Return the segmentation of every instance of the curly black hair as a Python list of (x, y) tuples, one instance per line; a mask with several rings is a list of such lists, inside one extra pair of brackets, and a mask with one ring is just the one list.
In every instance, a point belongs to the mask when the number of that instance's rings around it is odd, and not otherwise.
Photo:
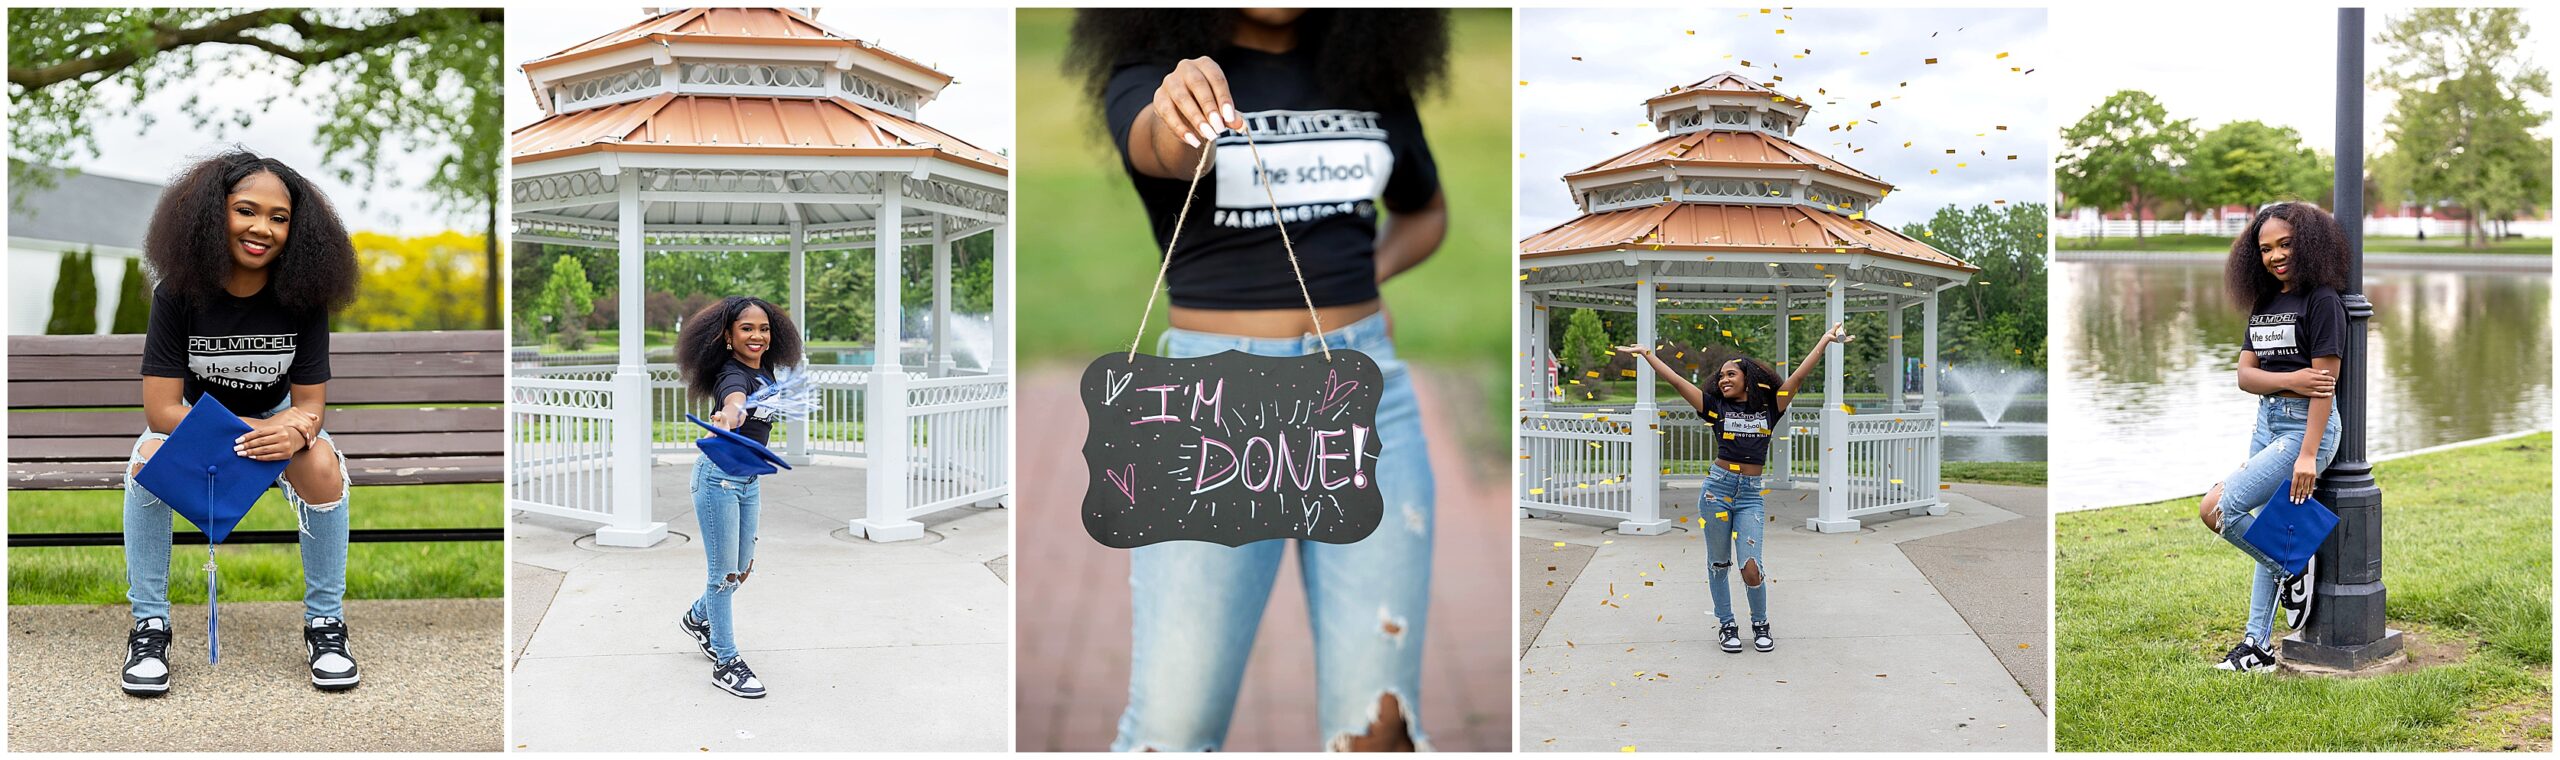
[(802, 360), (802, 338), (788, 314), (770, 302), (750, 296), (732, 295), (705, 307), (685, 320), (676, 345), (675, 357), (689, 394), (696, 398), (716, 400), (717, 369), (734, 354), (727, 344), (727, 332), (746, 308), (755, 307), (764, 312), (771, 324), (771, 341), (764, 355), (765, 368), (774, 369), (798, 366)]
[[(1728, 360), (1726, 364), (1739, 364), (1743, 374), (1745, 399), (1744, 404), (1746, 409), (1766, 412), (1773, 415), (1778, 411), (1777, 390), (1783, 381), (1769, 364), (1756, 358), (1745, 356)], [(1777, 424), (1777, 420), (1771, 419), (1771, 425)]]
[(188, 166), (162, 192), (144, 237), (145, 256), (162, 285), (188, 303), (221, 293), (233, 269), (227, 199), (241, 182), (260, 173), (273, 175), (286, 186), (291, 207), (291, 222), (285, 243), (270, 267), (269, 286), (285, 308), (297, 313), (334, 313), (353, 301), (360, 269), (350, 236), (324, 193), (286, 164), (236, 146)]
[[(1327, 95), (1359, 108), (1384, 108), (1412, 98), (1442, 83), (1448, 68), (1450, 29), (1448, 9), (1319, 8), (1309, 10), (1295, 22), (1299, 47), (1316, 61), (1315, 78), (1328, 88)], [(1116, 69), (1133, 64), (1170, 64), (1183, 59), (1204, 56), (1228, 44), (1241, 9), (1118, 8), (1078, 9), (1071, 31), (1065, 67), (1081, 77), (1100, 117), (1104, 90)]]
[(2309, 203), (2286, 201), (2261, 207), (2234, 242), (2226, 262), (2226, 291), (2234, 306), (2243, 312), (2252, 312), (2263, 299), (2281, 290), (2283, 284), (2265, 269), (2259, 251), (2259, 237), (2263, 224), (2271, 218), (2282, 219), (2292, 227), (2292, 267), (2294, 281), (2307, 287), (2325, 286), (2337, 291), (2344, 291), (2348, 253), (2344, 234), (2331, 214)]

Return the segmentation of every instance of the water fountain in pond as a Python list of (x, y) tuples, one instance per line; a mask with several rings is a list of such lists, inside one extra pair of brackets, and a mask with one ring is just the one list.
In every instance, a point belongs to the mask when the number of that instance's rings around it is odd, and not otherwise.
[[(950, 335), (946, 337), (955, 366), (983, 369), (987, 366), (992, 350), (992, 334), (989, 314), (954, 312), (949, 315)], [(932, 315), (929, 308), (911, 306), (905, 311), (902, 332), (918, 337), (930, 336)]]
[(2018, 396), (2042, 378), (2038, 373), (2022, 368), (2009, 367), (1959, 366), (1944, 370), (1944, 378), (1961, 391), (1980, 414), (1986, 427), (2000, 428), (2002, 418)]

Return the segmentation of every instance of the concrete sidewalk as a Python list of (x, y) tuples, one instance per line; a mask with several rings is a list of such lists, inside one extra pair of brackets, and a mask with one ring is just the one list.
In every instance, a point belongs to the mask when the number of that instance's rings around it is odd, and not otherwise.
[[(1801, 490), (1770, 493), (1766, 556), (1776, 652), (1720, 652), (1707, 591), (1705, 546), (1696, 530), (1696, 488), (1665, 489), (1665, 509), (1684, 529), (1660, 536), (1621, 536), (1612, 521), (1579, 517), (1520, 520), (1525, 617), (1534, 636), (1521, 662), (1523, 749), (1573, 751), (1728, 751), (1779, 750), (1882, 751), (2043, 751), (2048, 718), (1985, 641), (2010, 639), (2015, 632), (1980, 633), (1904, 551), (1914, 542), (2021, 521), (2023, 516), (1958, 491), (1947, 491), (1948, 514), (1931, 517), (1871, 515), (1857, 534), (1815, 534), (1799, 527), (1813, 513), (1812, 492)], [(1748, 618), (1738, 573), (1730, 581), (1737, 618)], [(2044, 639), (2025, 642), (2040, 658)], [(2041, 595), (2021, 603), (2044, 607)]]
[(497, 752), (503, 748), (502, 604), (498, 599), (350, 600), (347, 605), (351, 650), (362, 667), (363, 683), (348, 692), (322, 692), (310, 686), (300, 601), (224, 603), (222, 613), (222, 662), (206, 663), (203, 605), (177, 605), (171, 615), (176, 631), (169, 651), (174, 682), (170, 693), (149, 700), (122, 694), (115, 678), (126, 654), (124, 634), (132, 621), (125, 605), (10, 606), (9, 611), (9, 752), (115, 751), (284, 752), (412, 751)]
[(860, 466), (808, 465), (763, 479), (755, 574), (734, 600), (739, 645), (770, 693), (757, 701), (733, 697), (710, 684), (711, 665), (678, 627), (678, 619), (703, 589), (705, 570), (689, 488), (692, 458), (666, 458), (653, 468), (654, 513), (675, 535), (657, 547), (635, 550), (594, 548), (591, 524), (519, 513), (511, 521), (514, 603), (512, 750), (559, 751), (1007, 751), (1009, 510), (963, 507), (920, 518), (929, 532), (921, 540), (878, 545), (845, 537), (845, 521), (862, 513), (864, 471)]

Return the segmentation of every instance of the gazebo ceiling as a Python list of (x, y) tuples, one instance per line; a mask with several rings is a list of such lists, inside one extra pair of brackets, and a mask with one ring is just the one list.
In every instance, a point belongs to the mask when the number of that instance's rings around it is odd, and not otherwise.
[(1962, 278), (1980, 269), (1882, 225), (1801, 206), (1682, 203), (1668, 203), (1583, 216), (1533, 235), (1519, 244), (1524, 267), (1534, 259), (1580, 253), (1631, 249), (1738, 254), (1746, 262), (1765, 262), (1769, 259), (1748, 259), (1749, 254), (1824, 253), (1869, 253), (1884, 260), (1913, 265), (1912, 270), (1942, 277)]
[(556, 115), (517, 130), (511, 137), (512, 162), (518, 164), (596, 152), (834, 156), (935, 157), (1001, 175), (1008, 171), (1009, 160), (922, 123), (841, 98), (792, 98), (662, 94), (651, 98)]

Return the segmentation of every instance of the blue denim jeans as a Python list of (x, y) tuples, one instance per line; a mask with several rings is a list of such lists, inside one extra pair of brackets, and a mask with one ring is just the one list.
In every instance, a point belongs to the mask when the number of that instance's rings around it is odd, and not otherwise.
[(760, 503), (759, 476), (733, 476), (722, 470), (707, 457), (699, 458), (691, 487), (707, 565), (705, 593), (690, 607), (694, 616), (709, 623), (712, 650), (723, 663), (740, 655), (734, 637), (731, 599), (738, 587), (749, 578), (752, 568)]
[[(168, 617), (170, 608), (168, 590), (173, 550), (174, 510), (130, 477), (131, 465), (145, 461), (141, 449), (147, 442), (167, 440), (168, 434), (146, 430), (135, 442), (128, 459), (128, 477), (124, 489), (123, 526), (129, 604), (133, 618)], [(342, 479), (339, 501), (315, 505), (305, 501), (282, 475), (277, 480), (289, 505), (296, 509), (301, 538), (299, 545), (306, 585), (305, 617), (342, 617), (350, 523), (346, 506), (351, 496), (351, 475), (345, 467), (344, 453), (325, 429), (315, 437), (329, 443), (339, 462)], [(291, 407), (290, 396), (276, 407), (253, 418), (266, 419)]]
[[(1377, 423), (1382, 448), (1377, 466), (1384, 502), (1384, 520), (1367, 539), (1346, 545), (1273, 538), (1237, 547), (1194, 541), (1173, 541), (1131, 549), (1132, 657), (1128, 704), (1119, 722), (1113, 750), (1202, 751), (1220, 748), (1226, 736), (1255, 633), (1285, 554), (1293, 548), (1299, 559), (1315, 649), (1319, 727), (1331, 747), (1369, 734), (1385, 695), (1395, 695), (1408, 735), (1418, 748), (1429, 744), (1418, 719), (1434, 518), (1434, 487), (1420, 413), (1405, 365), (1397, 359), (1382, 312), (1323, 335), (1322, 346), (1363, 351), (1379, 365), (1384, 382)], [(1231, 350), (1260, 355), (1289, 356), (1318, 353), (1318, 338), (1250, 338), (1174, 329), (1166, 331), (1158, 349), (1163, 357), (1198, 357)]]
[(1766, 565), (1763, 560), (1765, 519), (1765, 476), (1751, 476), (1711, 466), (1702, 487), (1698, 506), (1709, 562), (1708, 584), (1715, 614), (1721, 626), (1735, 623), (1727, 580), (1729, 570), (1749, 563), (1760, 576), (1759, 584), (1745, 583), (1745, 592), (1753, 623), (1766, 623)]
[[(2253, 561), (2250, 571), (2252, 587), (2246, 635), (2261, 646), (2271, 641), (2277, 591), (2284, 574), (2281, 565), (2242, 539), (2261, 507), (2290, 481), (2308, 426), (2310, 399), (2266, 396), (2260, 400), (2248, 459), (2222, 481), (2219, 505), (2221, 535)], [(2334, 403), (2316, 451), (2316, 466), (2324, 471), (2333, 461), (2342, 425)]]

